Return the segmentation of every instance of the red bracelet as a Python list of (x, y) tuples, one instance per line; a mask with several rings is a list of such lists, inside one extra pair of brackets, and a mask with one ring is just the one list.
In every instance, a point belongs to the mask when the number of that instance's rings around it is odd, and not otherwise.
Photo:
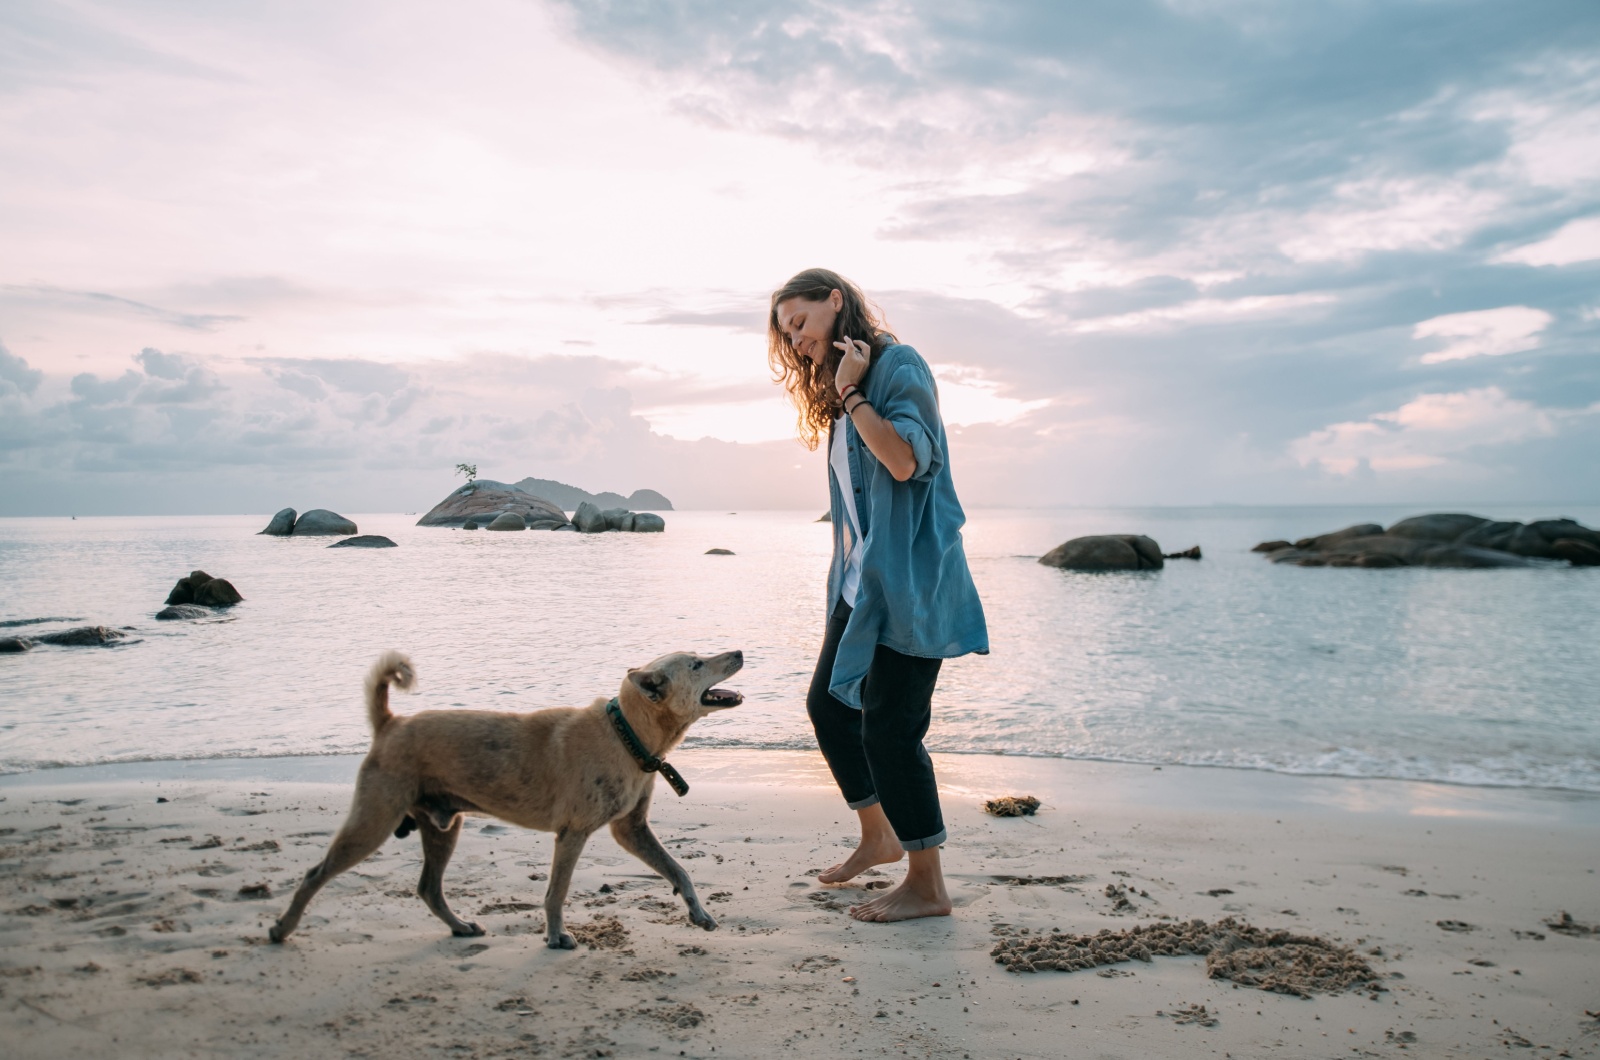
[(840, 392), (841, 404), (848, 398), (849, 394), (859, 389), (858, 384), (847, 384)]

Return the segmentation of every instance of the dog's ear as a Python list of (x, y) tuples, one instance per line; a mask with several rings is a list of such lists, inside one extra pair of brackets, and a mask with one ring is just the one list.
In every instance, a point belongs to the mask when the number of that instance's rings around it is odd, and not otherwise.
[(660, 702), (666, 695), (670, 682), (666, 674), (658, 670), (649, 670), (635, 669), (629, 671), (628, 678), (651, 702)]

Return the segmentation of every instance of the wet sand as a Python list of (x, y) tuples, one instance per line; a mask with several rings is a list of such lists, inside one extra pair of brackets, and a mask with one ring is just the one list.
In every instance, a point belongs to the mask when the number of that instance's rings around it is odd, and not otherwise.
[[(1600, 815), (1596, 796), (1000, 757), (937, 756), (951, 841), (945, 854), (955, 916), (896, 925), (856, 924), (842, 910), (900, 874), (896, 866), (845, 887), (818, 886), (813, 871), (842, 859), (852, 820), (813, 755), (701, 749), (672, 756), (693, 788), (684, 800), (657, 786), (656, 831), (689, 871), (720, 930), (693, 929), (667, 886), (603, 835), (593, 838), (576, 874), (566, 922), (585, 940), (575, 952), (545, 949), (540, 908), (551, 837), (472, 818), (445, 880), (455, 911), (487, 929), (483, 938), (452, 938), (413, 893), (421, 865), (418, 839), (396, 840), (323, 891), (288, 944), (272, 946), (264, 933), (345, 814), (356, 758), (151, 763), (0, 777), (0, 1035), (7, 1057), (114, 1056), (768, 1056), (788, 1047), (826, 1055), (969, 1057), (1350, 1056), (1600, 1056), (1600, 973)], [(1207, 956), (1112, 945), (1074, 971), (1026, 970), (1020, 952), (1087, 955), (1101, 930), (1158, 939), (1223, 937), (1209, 928), (1227, 920), (1261, 932), (1232, 933), (1232, 947), (1282, 931), (1343, 954), (1341, 992), (1282, 993), (1253, 986), (1248, 948), (1211, 962), (1228, 977), (1207, 977)], [(998, 819), (980, 811), (984, 798), (1035, 794), (1043, 804), (1036, 816)]]

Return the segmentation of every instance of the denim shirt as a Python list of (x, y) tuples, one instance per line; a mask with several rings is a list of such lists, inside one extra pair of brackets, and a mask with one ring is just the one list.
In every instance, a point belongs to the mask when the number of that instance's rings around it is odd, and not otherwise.
[(916, 468), (909, 480), (898, 482), (867, 447), (846, 416), (846, 444), (851, 483), (841, 483), (830, 467), (829, 480), (834, 549), (828, 585), (828, 616), (837, 608), (851, 530), (840, 490), (853, 489), (864, 545), (858, 596), (839, 646), (828, 690), (844, 704), (860, 709), (862, 686), (879, 643), (908, 656), (943, 659), (990, 650), (982, 606), (968, 568), (960, 532), (965, 519), (953, 485), (935, 381), (925, 360), (909, 345), (894, 344), (876, 354), (860, 391), (912, 450)]

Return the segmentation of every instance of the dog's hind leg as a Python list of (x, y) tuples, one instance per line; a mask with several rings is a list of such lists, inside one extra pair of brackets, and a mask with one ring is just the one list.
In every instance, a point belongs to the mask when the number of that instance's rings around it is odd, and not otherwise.
[(681, 894), (687, 907), (689, 917), (694, 924), (708, 931), (717, 929), (717, 922), (701, 907), (689, 876), (681, 866), (666, 850), (650, 828), (648, 814), (650, 800), (648, 794), (633, 810), (609, 823), (611, 832), (618, 844), (672, 884), (675, 893)]
[(566, 828), (557, 831), (554, 855), (543, 905), (546, 917), (546, 938), (548, 947), (556, 949), (573, 949), (576, 945), (575, 939), (563, 930), (563, 908), (574, 869), (589, 836), (588, 832), (579, 832)]
[(452, 911), (445, 900), (442, 883), (443, 874), (455, 847), (463, 825), (463, 819), (457, 815), (446, 830), (438, 827), (430, 813), (414, 811), (412, 819), (416, 822), (422, 843), (424, 858), (423, 869), (417, 892), (434, 914), (451, 928), (452, 934), (458, 937), (472, 937), (484, 935), (484, 931), (478, 924), (461, 921)]
[(334, 838), (324, 858), (307, 873), (295, 893), (288, 909), (268, 932), (272, 942), (282, 942), (295, 930), (310, 900), (331, 879), (354, 866), (376, 851), (401, 822), (411, 801), (411, 793), (392, 780), (367, 771), (364, 767), (358, 777), (351, 813)]

